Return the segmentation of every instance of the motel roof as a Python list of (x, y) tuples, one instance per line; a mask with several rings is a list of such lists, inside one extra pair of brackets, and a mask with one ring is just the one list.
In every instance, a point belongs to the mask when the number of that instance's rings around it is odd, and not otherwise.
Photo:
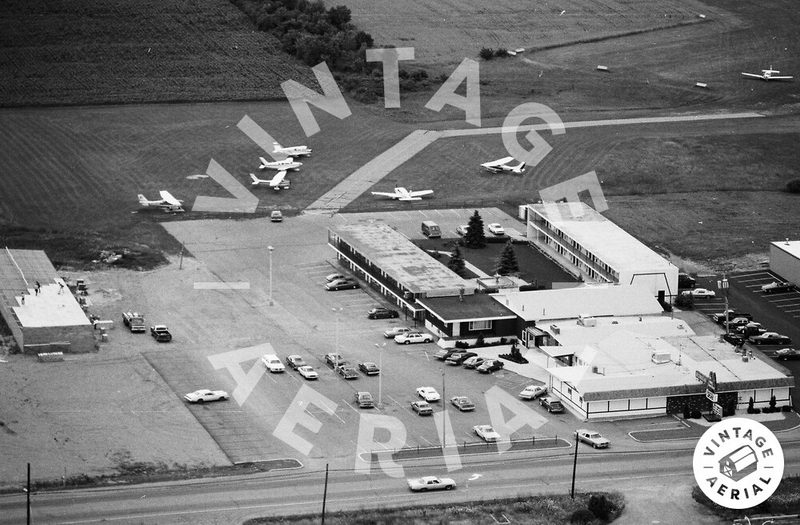
[(474, 321), (482, 321), (504, 319), (516, 319), (517, 316), (513, 312), (496, 301), (492, 299), (492, 295), (478, 293), (461, 298), (457, 296), (441, 297), (432, 297), (422, 298), (417, 301), (433, 315), (446, 323)]
[(785, 252), (797, 259), (800, 259), (800, 241), (792, 241), (787, 240), (783, 241), (779, 241), (773, 242), (770, 245)]

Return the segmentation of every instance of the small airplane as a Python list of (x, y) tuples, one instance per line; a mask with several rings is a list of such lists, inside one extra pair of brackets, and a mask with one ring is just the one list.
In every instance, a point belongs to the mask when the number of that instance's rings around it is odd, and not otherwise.
[(310, 156), (313, 151), (305, 145), (299, 146), (283, 147), (277, 142), (273, 142), (274, 147), (273, 152), (274, 153), (287, 155), (291, 157), (295, 157)]
[(514, 173), (521, 174), (526, 166), (526, 162), (521, 162), (516, 166), (512, 166), (510, 163), (515, 159), (512, 157), (506, 157), (501, 159), (481, 164), (482, 167), (488, 171), (494, 173), (510, 172)]
[(138, 193), (138, 199), (141, 206), (146, 207), (157, 207), (161, 209), (165, 212), (169, 212), (176, 213), (185, 211), (182, 206), (182, 201), (178, 200), (167, 191), (162, 190), (160, 192), (161, 200), (147, 200), (144, 195)]
[(295, 162), (293, 158), (289, 157), (283, 160), (271, 162), (267, 161), (264, 157), (259, 157), (261, 164), (258, 169), (272, 169), (280, 171), (285, 171), (290, 170), (297, 171), (303, 164), (299, 162)]
[(371, 192), (373, 195), (389, 197), (389, 198), (402, 201), (411, 201), (422, 200), (422, 196), (433, 194), (433, 190), (426, 190), (412, 191), (402, 187), (395, 187), (395, 188), (393, 193), (383, 192)]
[(771, 65), (770, 68), (762, 70), (761, 74), (755, 74), (743, 72), (741, 74), (746, 77), (753, 78), (761, 79), (766, 81), (773, 80), (789, 80), (793, 79), (793, 76), (780, 76), (780, 71), (773, 69)]
[(264, 184), (268, 185), (276, 191), (283, 189), (289, 189), (290, 185), (290, 181), (285, 179), (286, 171), (280, 171), (271, 179), (261, 179), (251, 172), (250, 176), (252, 180), (251, 185), (254, 186), (258, 186)]

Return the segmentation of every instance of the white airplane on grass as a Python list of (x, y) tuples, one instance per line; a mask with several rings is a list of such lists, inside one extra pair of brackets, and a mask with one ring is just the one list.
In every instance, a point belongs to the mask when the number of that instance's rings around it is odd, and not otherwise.
[(780, 76), (780, 71), (773, 69), (771, 65), (770, 68), (762, 70), (761, 74), (755, 74), (743, 72), (741, 74), (746, 77), (750, 78), (754, 78), (761, 79), (766, 81), (773, 80), (790, 80), (794, 78), (791, 76)]
[(264, 157), (259, 157), (261, 164), (258, 169), (272, 169), (280, 171), (285, 171), (289, 170), (298, 171), (302, 163), (294, 161), (293, 157), (289, 157), (283, 160), (271, 162), (267, 161)]
[(268, 185), (276, 191), (283, 189), (288, 189), (290, 186), (290, 181), (285, 179), (286, 171), (280, 171), (271, 179), (261, 179), (251, 172), (250, 176), (252, 180), (251, 186)]
[(283, 147), (277, 142), (273, 142), (274, 148), (272, 153), (283, 154), (293, 157), (310, 156), (313, 151), (305, 145), (297, 146)]
[(388, 197), (392, 199), (404, 201), (409, 201), (422, 200), (422, 196), (433, 194), (433, 190), (426, 190), (412, 191), (402, 187), (395, 187), (394, 191), (393, 193), (385, 192), (370, 192), (374, 195)]
[(182, 201), (178, 200), (167, 191), (162, 190), (159, 193), (162, 199), (158, 200), (147, 200), (144, 195), (138, 193), (138, 199), (141, 206), (146, 207), (157, 207), (166, 212), (176, 213), (185, 211), (182, 206)]
[(526, 162), (521, 162), (516, 166), (512, 166), (510, 163), (515, 159), (512, 157), (506, 157), (501, 159), (481, 164), (482, 167), (488, 171), (494, 173), (510, 172), (514, 173), (521, 174), (526, 166)]

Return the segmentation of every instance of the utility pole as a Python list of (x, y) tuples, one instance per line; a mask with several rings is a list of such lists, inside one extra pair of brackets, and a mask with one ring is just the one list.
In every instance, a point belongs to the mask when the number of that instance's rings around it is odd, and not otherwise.
[(446, 433), (447, 411), (446, 394), (445, 369), (443, 364), (442, 373), (442, 396), (441, 401), (443, 408), (442, 431), (442, 452), (444, 458), (446, 447)]
[(325, 479), (323, 499), (321, 525), (324, 525), (325, 521), (326, 501), (327, 496), (328, 478), (328, 464), (326, 463)]
[(572, 478), (571, 492), (570, 494), (572, 499), (574, 500), (575, 486), (576, 469), (577, 465), (578, 449), (578, 444), (579, 442), (577, 432), (575, 434), (575, 443), (574, 458)]
[(26, 495), (27, 499), (26, 508), (26, 513), (27, 519), (26, 521), (27, 525), (30, 525), (31, 521), (31, 504), (30, 500), (31, 488), (31, 468), (30, 463), (27, 463), (27, 484)]
[(269, 257), (269, 305), (273, 307), (272, 286), (272, 253), (274, 249), (270, 244), (268, 247)]
[(729, 312), (728, 293), (729, 283), (724, 273), (722, 279), (717, 281), (718, 288), (722, 290), (724, 295), (725, 303), (725, 330), (727, 336), (729, 333)]

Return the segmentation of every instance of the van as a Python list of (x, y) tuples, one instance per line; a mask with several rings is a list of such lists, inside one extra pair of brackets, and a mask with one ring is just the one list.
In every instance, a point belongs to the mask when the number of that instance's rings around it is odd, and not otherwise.
[(540, 405), (547, 409), (551, 413), (564, 413), (564, 408), (560, 401), (552, 397), (544, 397), (540, 399)]
[(432, 221), (423, 221), (421, 225), (421, 231), (426, 237), (431, 238), (441, 238), (441, 232), (440, 228), (438, 224)]

